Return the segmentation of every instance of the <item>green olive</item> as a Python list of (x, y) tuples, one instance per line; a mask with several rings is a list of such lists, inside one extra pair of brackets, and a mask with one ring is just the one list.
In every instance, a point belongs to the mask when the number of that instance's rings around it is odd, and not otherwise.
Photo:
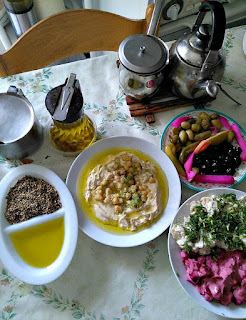
[(232, 131), (234, 130), (229, 130), (227, 138), (227, 140), (230, 144), (232, 142), (235, 136), (234, 132)]
[(194, 139), (194, 134), (192, 130), (191, 129), (187, 129), (189, 130), (186, 130), (186, 135), (187, 133), (188, 140), (193, 141)]
[(201, 125), (197, 123), (195, 123), (191, 125), (191, 130), (196, 133), (198, 133), (201, 129)]
[(187, 135), (185, 131), (183, 130), (181, 130), (179, 134), (179, 139), (182, 144), (185, 144), (187, 140)]
[(203, 119), (210, 120), (210, 116), (205, 112), (201, 112), (199, 115), (200, 118)]
[(205, 131), (201, 133), (195, 135), (194, 140), (197, 141), (201, 141), (206, 139), (210, 137), (212, 133), (211, 131)]
[(174, 135), (178, 135), (179, 133), (179, 129), (174, 127), (172, 130), (172, 134)]
[(210, 122), (209, 119), (202, 119), (201, 126), (204, 130), (208, 130), (210, 126)]
[(174, 135), (170, 137), (170, 141), (174, 144), (176, 144), (179, 139), (179, 135)]
[(220, 130), (222, 128), (222, 124), (221, 124), (220, 120), (216, 119), (215, 119), (211, 120), (212, 127), (213, 126), (214, 126), (218, 129)]
[(213, 121), (213, 119), (216, 119), (220, 116), (216, 113), (214, 113), (210, 115), (210, 117)]
[(196, 121), (197, 124), (201, 124), (202, 119), (199, 117), (198, 117)]
[(181, 123), (181, 127), (184, 129), (189, 129), (190, 127), (190, 123), (188, 121), (184, 121)]

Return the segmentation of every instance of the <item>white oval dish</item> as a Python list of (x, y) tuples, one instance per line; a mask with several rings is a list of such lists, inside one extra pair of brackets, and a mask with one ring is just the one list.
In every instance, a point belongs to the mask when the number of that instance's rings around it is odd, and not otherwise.
[[(180, 253), (181, 249), (174, 240), (169, 230), (168, 241), (168, 254), (172, 269), (176, 278), (181, 286), (188, 295), (197, 303), (204, 308), (218, 315), (225, 317), (236, 319), (246, 318), (246, 302), (239, 306), (232, 303), (228, 306), (224, 306), (216, 302), (207, 302), (204, 298), (196, 289), (191, 283), (186, 280), (186, 270), (180, 257)], [(197, 193), (185, 201), (180, 207), (170, 227), (170, 231), (175, 222), (179, 221), (183, 221), (183, 218), (188, 216), (190, 211), (190, 203), (193, 201), (198, 201), (201, 197), (215, 195), (226, 193), (235, 193), (237, 198), (239, 198), (246, 195), (245, 193), (241, 191), (228, 188), (216, 188), (214, 189), (210, 189)]]
[[(170, 159), (155, 145), (147, 141), (135, 137), (123, 136), (115, 136), (98, 141), (88, 148), (83, 151), (75, 160), (69, 170), (66, 181), (67, 185), (73, 196), (77, 208), (79, 225), (80, 229), (91, 238), (101, 243), (116, 247), (131, 247), (140, 245), (148, 242), (154, 239), (165, 231), (169, 226), (179, 207), (181, 196), (181, 186), (178, 174)], [(151, 157), (157, 162), (165, 174), (168, 183), (169, 195), (167, 203), (163, 213), (158, 221), (149, 227), (141, 231), (130, 234), (115, 234), (102, 230), (90, 221), (83, 212), (77, 200), (77, 189), (78, 177), (85, 163), (94, 156), (100, 152), (115, 147), (123, 147), (138, 150)]]
[[(66, 270), (72, 259), (76, 247), (78, 231), (78, 223), (76, 209), (73, 199), (65, 183), (52, 171), (42, 166), (31, 164), (27, 164), (13, 169), (3, 178), (0, 184), (0, 244), (1, 242), (0, 259), (2, 262), (11, 273), (19, 279), (27, 283), (37, 285), (48, 283), (56, 279)], [(58, 192), (62, 205), (60, 209), (53, 213), (36, 217), (29, 220), (12, 225), (10, 225), (6, 219), (4, 214), (6, 206), (6, 196), (10, 188), (20, 179), (27, 175), (40, 178), (51, 184)], [(28, 264), (19, 256), (14, 247), (9, 236), (12, 232), (21, 230), (56, 219), (62, 217), (64, 218), (64, 241), (59, 255), (55, 261), (50, 265), (44, 268), (37, 268)]]

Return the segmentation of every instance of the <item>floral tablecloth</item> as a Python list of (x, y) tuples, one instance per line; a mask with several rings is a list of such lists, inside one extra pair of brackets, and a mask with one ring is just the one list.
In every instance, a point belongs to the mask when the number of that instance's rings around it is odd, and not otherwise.
[[(94, 241), (80, 231), (77, 246), (74, 257), (69, 267), (59, 279), (47, 285), (35, 286), (23, 283), (17, 279), (0, 263), (0, 319), (4, 320), (17, 319), (34, 320), (65, 319), (120, 320), (149, 319), (153, 320), (166, 319), (208, 319), (212, 320), (221, 318), (203, 309), (190, 299), (178, 284), (172, 272), (167, 253), (167, 231), (155, 240), (145, 245), (132, 248), (116, 248), (103, 245)], [(45, 127), (50, 117), (45, 107), (44, 100), (49, 90), (65, 81), (71, 72), (76, 73), (81, 85), (85, 103), (84, 107), (85, 111), (96, 123), (98, 131), (98, 138), (104, 138), (115, 135), (125, 135), (141, 137), (159, 146), (161, 134), (166, 124), (175, 116), (181, 112), (192, 109), (192, 107), (181, 108), (156, 114), (156, 122), (151, 125), (147, 125), (144, 118), (131, 118), (124, 97), (119, 89), (118, 82), (118, 70), (116, 66), (117, 53), (112, 53), (105, 56), (84, 60), (25, 73), (0, 79), (0, 92), (6, 92), (10, 85), (14, 85), (21, 89), (33, 105), (36, 114), (41, 124)], [(238, 106), (220, 92), (215, 100), (208, 107), (222, 112), (232, 117), (245, 129), (246, 125), (246, 59), (242, 47), (242, 42), (246, 26), (227, 30), (224, 43), (227, 59), (226, 70), (222, 82), (224, 89), (243, 105)], [(33, 163), (47, 167), (55, 172), (64, 180), (74, 157), (67, 157), (55, 150), (46, 137), (41, 148), (30, 158)], [(0, 179), (10, 170), (16, 166), (23, 165), (23, 161), (16, 160), (12, 161), (3, 158), (0, 154)], [(182, 186), (182, 200), (188, 199), (195, 191)], [(246, 182), (242, 182), (237, 188), (246, 192)]]

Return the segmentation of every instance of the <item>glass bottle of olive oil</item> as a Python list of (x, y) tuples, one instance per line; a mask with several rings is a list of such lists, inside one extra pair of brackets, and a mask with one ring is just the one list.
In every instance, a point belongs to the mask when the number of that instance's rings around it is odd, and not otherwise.
[(81, 151), (90, 145), (94, 141), (96, 136), (96, 132), (92, 120), (88, 116), (84, 114), (84, 115), (74, 122), (70, 123), (66, 123), (53, 120), (53, 124), (51, 124), (50, 129), (50, 137), (55, 147), (61, 151), (68, 152), (76, 152)]
[(49, 131), (50, 138), (55, 148), (61, 151), (75, 153), (80, 152), (93, 143), (96, 137), (96, 128), (92, 121), (83, 111), (83, 98), (78, 81), (75, 74), (71, 74), (68, 80), (67, 78), (65, 84), (54, 88), (47, 95), (45, 101), (46, 107), (52, 116), (53, 122), (50, 126)]

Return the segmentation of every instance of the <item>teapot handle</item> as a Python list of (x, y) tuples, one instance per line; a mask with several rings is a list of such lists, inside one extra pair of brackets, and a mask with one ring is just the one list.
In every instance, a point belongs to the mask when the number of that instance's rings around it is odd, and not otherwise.
[(219, 50), (222, 46), (224, 38), (225, 31), (226, 21), (225, 13), (223, 5), (220, 2), (216, 1), (209, 1), (202, 3), (202, 4), (199, 9), (199, 14), (195, 23), (192, 29), (192, 31), (197, 31), (199, 28), (204, 18), (207, 11), (210, 10), (212, 15), (212, 32), (211, 37), (208, 44), (208, 49), (211, 50)]

